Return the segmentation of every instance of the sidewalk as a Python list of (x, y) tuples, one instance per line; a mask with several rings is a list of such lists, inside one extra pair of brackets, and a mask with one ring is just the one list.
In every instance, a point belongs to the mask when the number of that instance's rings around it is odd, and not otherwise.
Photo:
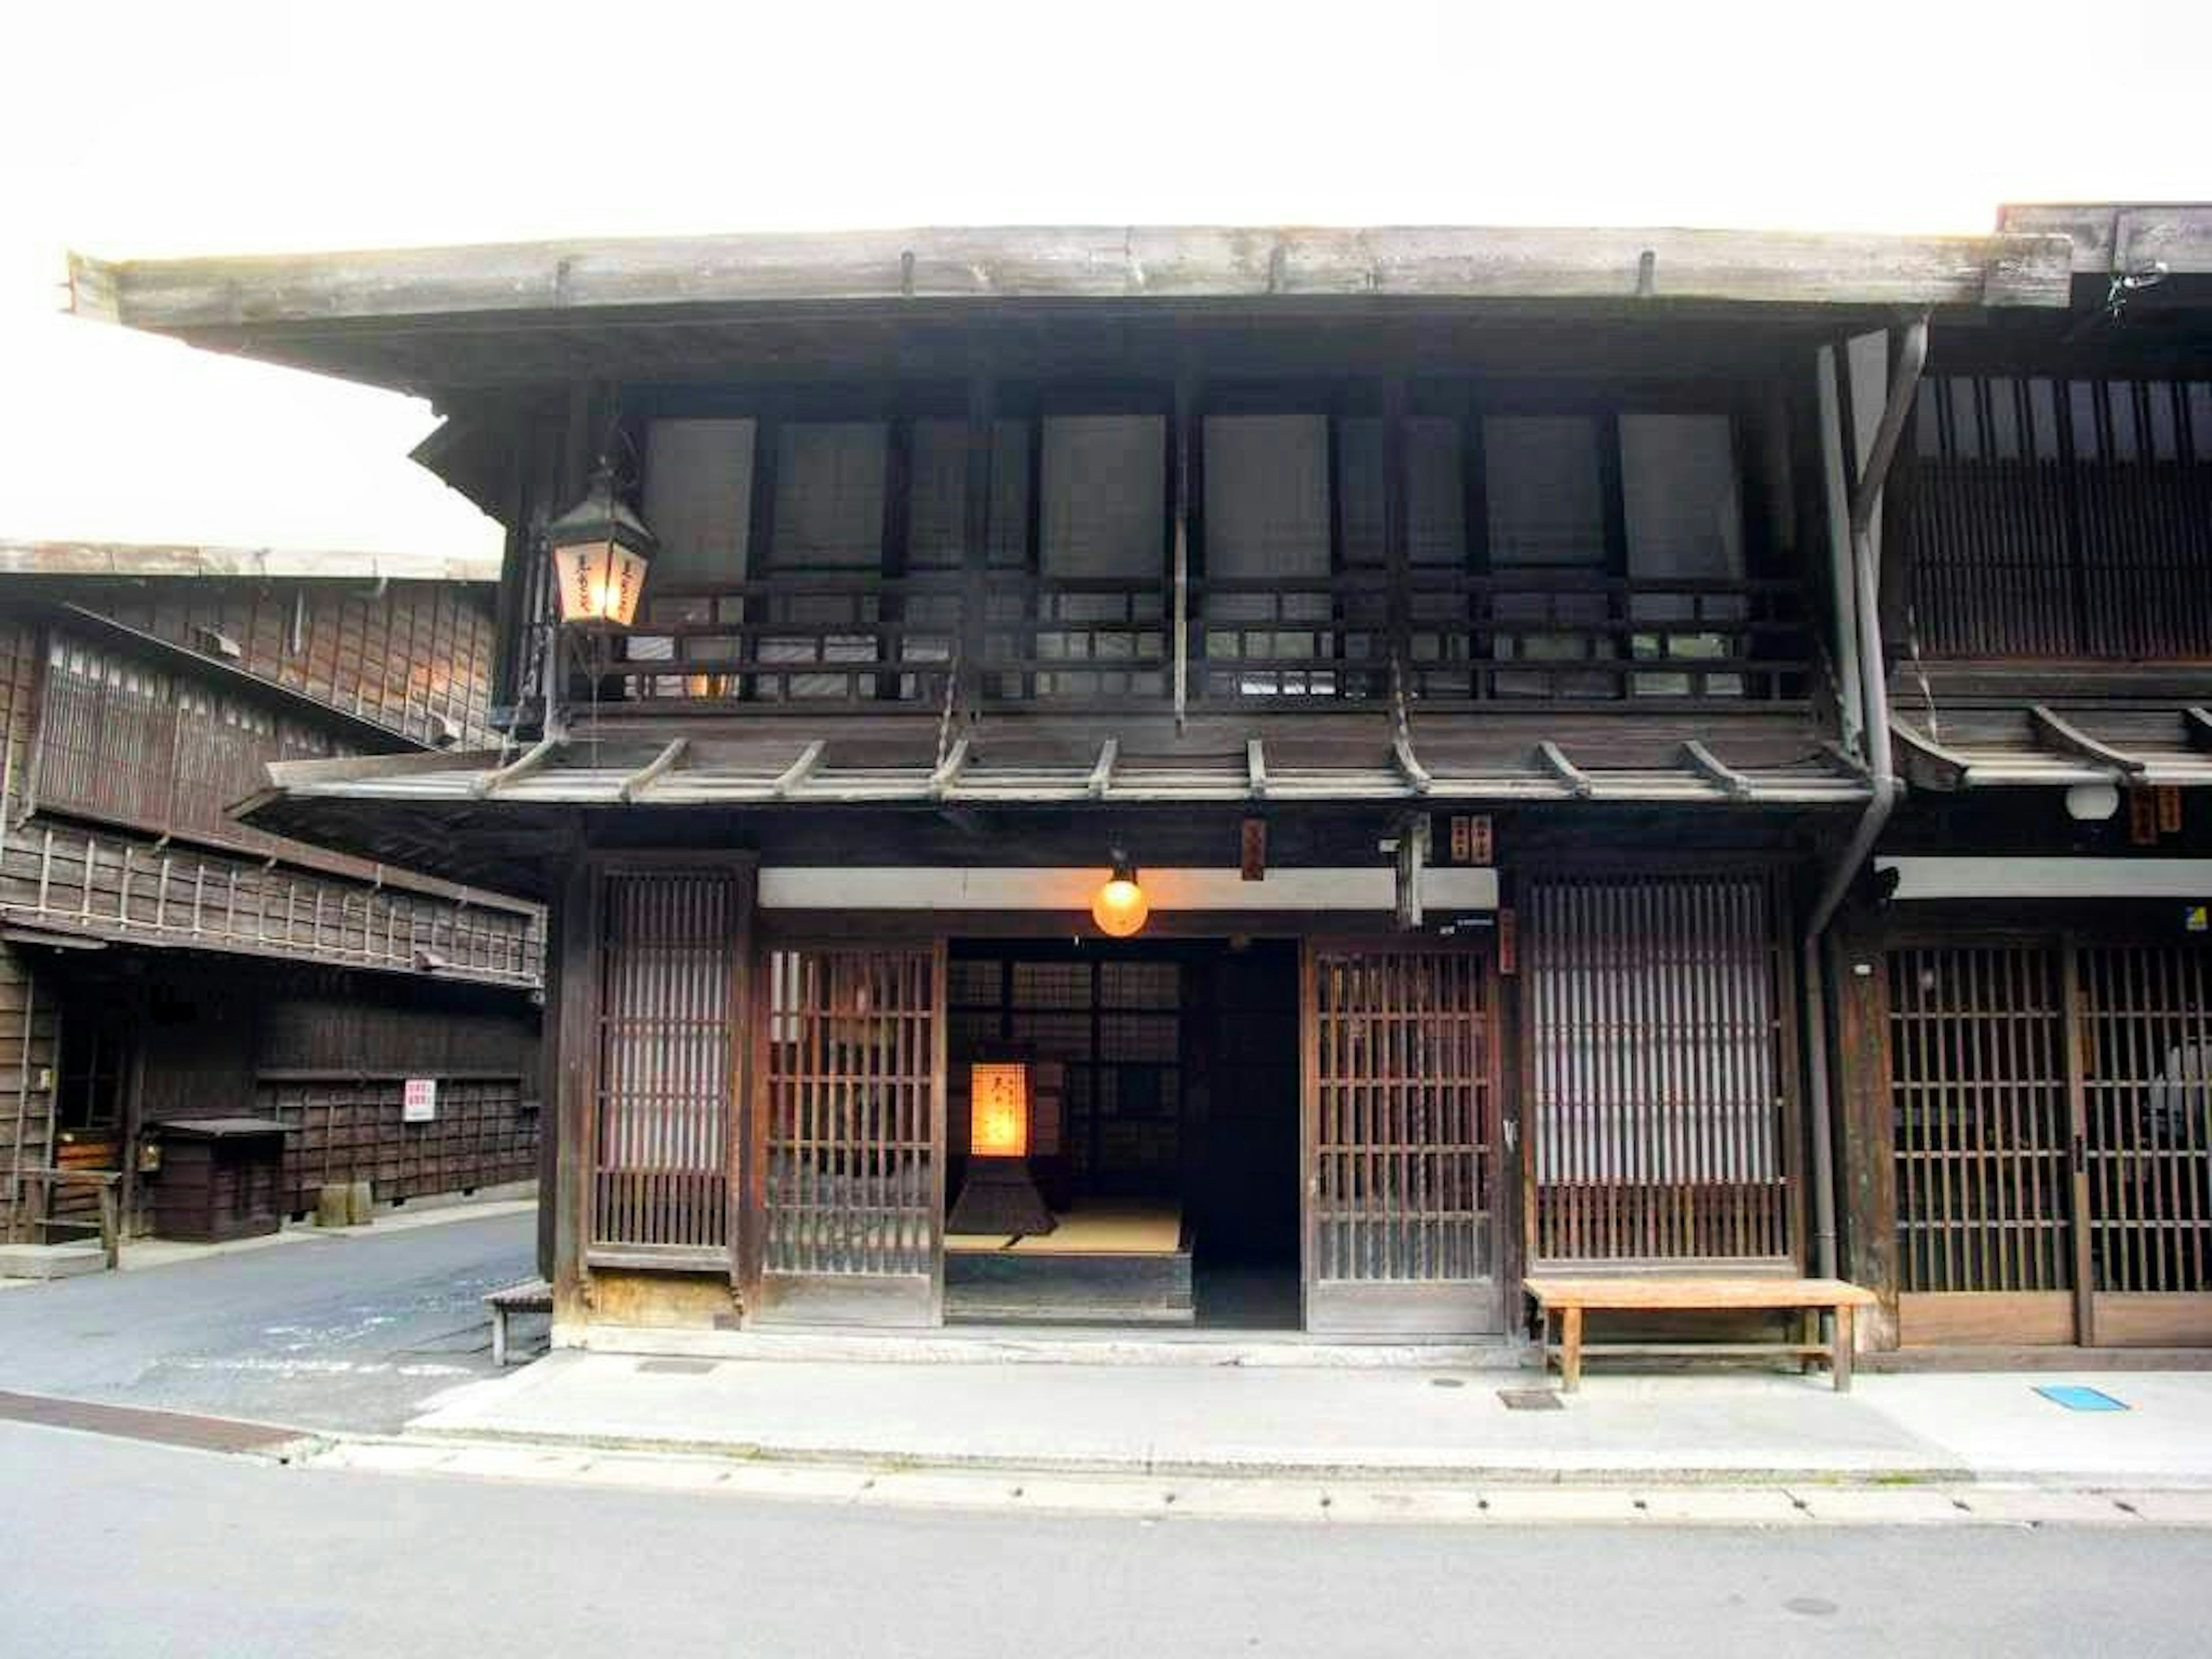
[[(1668, 1486), (1820, 1481), (1868, 1484), (1982, 1481), (2087, 1486), (2212, 1487), (2212, 1373), (1869, 1376), (1838, 1396), (1823, 1377), (1765, 1373), (1592, 1376), (1558, 1409), (1510, 1409), (1500, 1391), (1534, 1388), (1534, 1374), (1419, 1370), (1014, 1364), (950, 1365), (659, 1358), (560, 1351), (515, 1375), (456, 1389), (408, 1427), (410, 1442), (526, 1443), (543, 1448), (626, 1449), (788, 1463), (1223, 1478), (1297, 1477), (1515, 1485), (1632, 1481)], [(2039, 1386), (2085, 1381), (2127, 1404), (2125, 1412), (2071, 1412), (2034, 1392)]]

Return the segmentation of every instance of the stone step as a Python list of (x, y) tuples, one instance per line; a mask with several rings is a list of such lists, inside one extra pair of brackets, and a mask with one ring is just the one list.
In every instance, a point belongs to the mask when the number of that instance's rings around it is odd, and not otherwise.
[(42, 1280), (63, 1279), (105, 1271), (106, 1261), (102, 1247), (95, 1242), (72, 1242), (46, 1244), (0, 1244), (0, 1277)]

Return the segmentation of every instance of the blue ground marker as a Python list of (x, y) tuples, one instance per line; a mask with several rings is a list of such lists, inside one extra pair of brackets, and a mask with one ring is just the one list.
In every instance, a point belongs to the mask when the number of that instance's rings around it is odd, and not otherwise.
[(2120, 1412), (2130, 1409), (2124, 1402), (2097, 1389), (2081, 1385), (2047, 1385), (2036, 1387), (2035, 1392), (2066, 1409), (2082, 1412)]

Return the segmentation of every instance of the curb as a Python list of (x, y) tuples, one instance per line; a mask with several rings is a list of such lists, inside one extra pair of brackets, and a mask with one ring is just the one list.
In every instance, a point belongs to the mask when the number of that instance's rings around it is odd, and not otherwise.
[(1685, 1482), (1676, 1470), (1650, 1480), (1625, 1470), (1595, 1478), (1531, 1478), (1529, 1470), (1411, 1479), (1393, 1471), (1201, 1474), (969, 1467), (908, 1462), (678, 1453), (542, 1440), (408, 1437), (332, 1438), (301, 1462), (307, 1468), (826, 1504), (840, 1507), (1126, 1518), (1146, 1522), (1207, 1520), (1302, 1523), (1737, 1528), (1774, 1530), (1813, 1527), (1997, 1526), (2142, 1526), (2212, 1528), (2212, 1491), (1943, 1480), (1907, 1480), (1890, 1473), (1851, 1480), (1831, 1473), (1791, 1480), (1780, 1470)]

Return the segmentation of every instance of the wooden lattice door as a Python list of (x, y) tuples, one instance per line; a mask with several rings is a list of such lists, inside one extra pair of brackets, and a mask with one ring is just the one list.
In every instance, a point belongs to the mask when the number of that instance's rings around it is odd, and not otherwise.
[(755, 1311), (763, 1318), (831, 1323), (933, 1325), (943, 1317), (942, 1229), (945, 1105), (945, 951), (942, 945), (779, 946), (767, 952), (758, 1024), (757, 1206), (761, 1220)]
[(2183, 945), (2029, 943), (1906, 945), (1891, 951), (1887, 992), (1900, 1340), (1908, 1344), (2085, 1344), (2102, 1346), (2212, 1344), (2212, 952)]
[(1476, 1334), (1501, 1331), (1504, 1309), (1498, 1275), (1497, 997), (1488, 957), (1468, 948), (1395, 945), (1370, 947), (1309, 945), (1304, 966), (1304, 1072), (1305, 1164), (1304, 1285), (1306, 1328), (1335, 1334), (1430, 1333)]

